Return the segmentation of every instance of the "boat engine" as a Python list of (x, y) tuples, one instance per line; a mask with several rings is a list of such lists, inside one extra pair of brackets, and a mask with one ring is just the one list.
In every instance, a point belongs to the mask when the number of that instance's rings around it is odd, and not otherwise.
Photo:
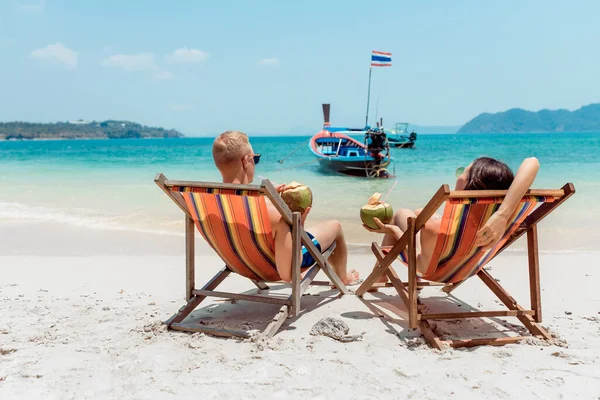
[(365, 141), (367, 149), (371, 156), (377, 159), (380, 159), (384, 157), (384, 152), (389, 151), (389, 146), (387, 136), (383, 130), (384, 129), (369, 129), (365, 134)]
[(387, 177), (388, 175), (387, 167), (390, 161), (389, 156), (390, 149), (387, 136), (383, 129), (378, 126), (376, 129), (368, 129), (365, 134), (365, 145), (367, 149), (367, 153), (376, 160), (368, 163), (366, 167), (366, 173), (368, 177)]

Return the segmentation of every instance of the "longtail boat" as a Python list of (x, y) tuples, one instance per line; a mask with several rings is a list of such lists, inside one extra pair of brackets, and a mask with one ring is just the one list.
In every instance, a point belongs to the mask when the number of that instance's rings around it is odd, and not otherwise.
[[(331, 127), (329, 122), (330, 104), (323, 104), (324, 126), (322, 130), (312, 137), (309, 143), (309, 148), (317, 158), (323, 171), (331, 171), (351, 176), (359, 176), (373, 178), (388, 178), (392, 176), (388, 169), (392, 160), (386, 135), (382, 128), (370, 129), (357, 129), (338, 127)], [(363, 143), (349, 135), (360, 135), (364, 137)]]
[[(332, 171), (348, 175), (375, 178), (387, 178), (391, 176), (389, 169), (392, 160), (387, 135), (382, 125), (378, 122), (375, 128), (368, 126), (372, 71), (372, 67), (391, 67), (391, 53), (373, 51), (371, 57), (371, 65), (369, 71), (369, 80), (367, 102), (367, 109), (364, 128), (332, 127), (330, 123), (330, 104), (322, 104), (324, 121), (323, 129), (310, 139), (309, 148), (317, 158), (322, 169), (326, 171)], [(349, 135), (362, 137), (362, 142)]]

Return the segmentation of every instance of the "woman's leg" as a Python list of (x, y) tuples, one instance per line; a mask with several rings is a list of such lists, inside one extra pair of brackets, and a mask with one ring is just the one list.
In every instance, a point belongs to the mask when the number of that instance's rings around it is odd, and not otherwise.
[[(429, 265), (435, 246), (440, 227), (441, 216), (435, 214), (416, 235), (417, 269), (418, 273), (424, 273)], [(410, 217), (415, 218), (421, 213), (422, 209), (413, 210), (405, 209), (398, 209), (394, 215), (391, 224), (398, 226), (403, 234), (408, 229), (407, 221)], [(381, 244), (383, 246), (394, 246), (397, 242), (396, 237), (392, 234), (386, 234)], [(384, 275), (376, 281), (379, 283), (386, 283), (388, 280), (387, 275)], [(421, 281), (421, 278), (417, 278), (417, 281)], [(375, 267), (379, 264), (376, 262)]]
[[(417, 266), (419, 273), (425, 273), (431, 262), (441, 228), (442, 216), (436, 213), (429, 219), (419, 232), (420, 236), (417, 243), (420, 244), (420, 250), (418, 251)], [(418, 216), (421, 213), (422, 209), (414, 210)]]
[[(407, 229), (407, 220), (409, 217), (416, 218), (416, 214), (413, 210), (407, 209), (398, 209), (394, 214), (391, 222), (389, 223), (399, 227), (403, 234)], [(393, 234), (385, 234), (381, 244), (383, 246), (392, 246), (398, 241)]]
[[(395, 225), (399, 227), (403, 234), (407, 229), (407, 220), (409, 217), (416, 218), (416, 214), (413, 210), (407, 209), (400, 209), (395, 212), (391, 222), (389, 223)], [(392, 234), (385, 234), (380, 246), (394, 246), (397, 242), (396, 237)], [(383, 275), (378, 279), (377, 283), (384, 283), (388, 282), (387, 275)], [(374, 268), (378, 265), (377, 261)]]

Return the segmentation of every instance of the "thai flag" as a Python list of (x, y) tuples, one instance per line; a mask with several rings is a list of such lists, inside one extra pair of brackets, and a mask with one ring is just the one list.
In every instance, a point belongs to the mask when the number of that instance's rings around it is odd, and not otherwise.
[(377, 51), (372, 51), (371, 64), (371, 66), (380, 67), (389, 67), (391, 66), (392, 58), (391, 59), (392, 53), (383, 52)]

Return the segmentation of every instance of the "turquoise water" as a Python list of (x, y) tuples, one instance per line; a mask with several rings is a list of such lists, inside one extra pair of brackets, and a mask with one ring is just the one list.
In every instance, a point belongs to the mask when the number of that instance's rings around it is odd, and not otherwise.
[[(388, 200), (394, 207), (421, 208), (442, 183), (454, 184), (456, 167), (466, 165), (475, 158), (484, 155), (502, 159), (515, 170), (525, 157), (534, 156), (541, 161), (541, 169), (534, 186), (538, 188), (558, 188), (567, 182), (573, 182), (578, 192), (558, 213), (543, 223), (544, 233), (564, 249), (597, 249), (599, 213), (598, 198), (600, 191), (600, 134), (522, 134), (470, 135), (419, 135), (416, 149), (393, 149), (395, 180), (374, 180), (322, 174), (308, 148), (307, 137), (251, 137), (255, 152), (262, 154), (261, 163), (257, 166), (255, 182), (260, 181), (259, 175), (280, 183), (296, 180), (311, 186), (315, 196), (315, 203), (309, 220), (316, 221), (323, 218), (342, 219), (350, 242), (365, 243), (373, 239), (360, 228), (358, 210), (374, 191), (385, 193), (398, 181)], [(53, 221), (103, 229), (129, 229), (153, 231), (168, 234), (180, 234), (182, 214), (153, 183), (154, 174), (161, 172), (171, 179), (218, 180), (219, 176), (212, 163), (211, 152), (212, 138), (188, 138), (190, 139), (38, 141), (0, 142), (0, 220), (28, 220)], [(277, 162), (298, 149), (282, 163)]]

